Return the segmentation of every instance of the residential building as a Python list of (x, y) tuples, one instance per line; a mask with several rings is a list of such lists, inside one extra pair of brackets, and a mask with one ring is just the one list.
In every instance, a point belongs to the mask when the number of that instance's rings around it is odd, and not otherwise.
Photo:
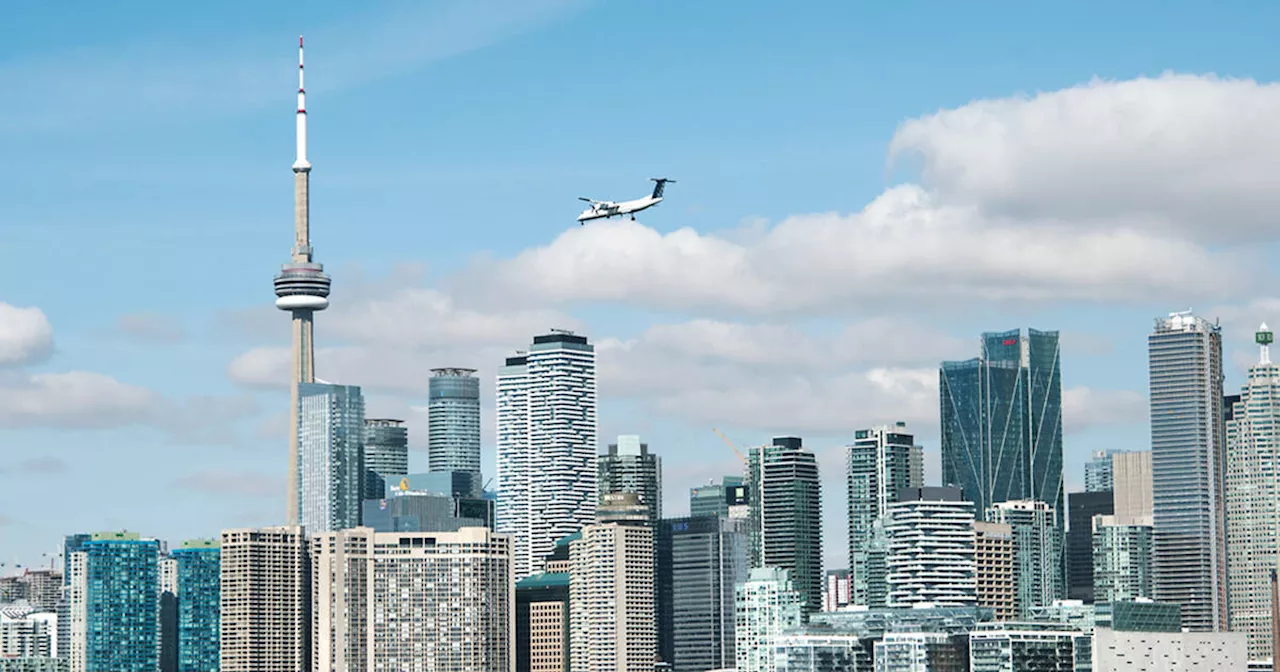
[(68, 661), (64, 659), (44, 657), (18, 657), (16, 658), (0, 658), (0, 672), (69, 672)]
[(66, 652), (58, 651), (58, 638), (59, 620), (56, 613), (35, 609), (32, 605), (0, 607), (0, 660), (19, 658), (37, 659), (66, 658)]
[(1124, 632), (1098, 626), (1094, 633), (1092, 668), (1094, 672), (1166, 672), (1172, 670), (1192, 670), (1219, 671), (1248, 669), (1247, 638), (1244, 633), (1228, 632)]
[[(636, 520), (618, 520), (593, 524), (582, 528), (580, 537), (569, 542), (570, 569), (570, 672), (594, 672), (604, 670), (623, 672), (652, 672), (658, 656), (654, 581), (655, 557), (653, 529), (648, 524), (647, 515), (641, 513)], [(635, 498), (632, 493), (619, 493)]]
[(157, 540), (143, 538), (133, 532), (105, 532), (93, 534), (72, 557), (70, 584), (70, 672), (154, 672), (159, 666), (159, 566), (161, 546)]
[(990, 609), (972, 606), (962, 607), (945, 607), (923, 604), (910, 608), (864, 609), (860, 608), (810, 615), (809, 628), (828, 628), (836, 632), (853, 634), (867, 641), (880, 639), (893, 632), (938, 632), (967, 635), (978, 623), (991, 621), (993, 613)]
[(975, 521), (973, 525), (976, 574), (977, 606), (992, 609), (996, 621), (1014, 620), (1018, 614), (1017, 588), (1015, 566), (1015, 545), (1013, 529), (1009, 524)]
[(313, 595), (312, 614), (313, 669), (328, 670), (510, 670), (514, 667), (515, 603), (509, 539), (484, 528), (465, 528), (456, 532), (407, 533), (403, 532), (382, 533), (364, 527), (313, 536), (311, 550)]
[(1095, 628), (1097, 611), (1095, 604), (1085, 604), (1082, 600), (1056, 600), (1052, 605), (1032, 608), (1029, 613), (1029, 620), (1036, 622), (1056, 622), (1077, 633), (1073, 644), (1074, 672), (1091, 672), (1092, 646), (1092, 635)]
[(428, 471), (465, 471), (473, 474), (477, 497), (481, 486), (481, 424), (479, 380), (474, 369), (452, 367), (433, 369), (428, 391)]
[(1113, 503), (1114, 514), (1122, 520), (1154, 516), (1152, 469), (1152, 451), (1136, 451), (1116, 454), (1112, 456), (1114, 480)]
[(1091, 453), (1091, 458), (1085, 465), (1085, 492), (1113, 492), (1114, 478), (1112, 457), (1118, 451), (1102, 450), (1096, 450)]
[(306, 533), (297, 525), (251, 529), (231, 529), (222, 531), (220, 545), (220, 672), (294, 672), (311, 669), (310, 613), (311, 591), (308, 543)]
[(660, 659), (671, 664), (674, 672), (690, 672), (732, 667), (735, 663), (735, 586), (746, 581), (749, 574), (747, 550), (749, 536), (747, 519), (715, 516), (664, 519), (658, 529), (658, 635)]
[(748, 493), (744, 478), (739, 476), (725, 476), (719, 484), (712, 481), (705, 485), (690, 488), (690, 517), (714, 516), (727, 517), (746, 517)]
[(785, 569), (767, 567), (752, 569), (747, 581), (737, 586), (735, 616), (735, 652), (737, 672), (775, 672), (778, 663), (775, 644), (787, 630), (801, 626), (805, 596), (802, 591), (795, 589)]
[(852, 604), (852, 593), (850, 572), (846, 569), (826, 570), (822, 611), (827, 612), (834, 611)]
[(596, 434), (597, 430), (595, 352), (587, 338), (563, 330), (535, 337), (529, 350), (507, 358), (497, 380), (497, 437), (499, 493), (496, 511), (497, 530), (509, 535), (514, 543), (515, 573), (517, 580), (542, 569), (542, 559), (553, 551), (556, 541), (593, 523), (597, 503)]
[(1134, 519), (1103, 515), (1094, 517), (1092, 521), (1093, 559), (1093, 576), (1096, 600), (1100, 602), (1112, 602), (1142, 598), (1152, 598), (1154, 594), (1152, 559), (1153, 551), (1153, 535), (1152, 518), (1148, 516)]
[(361, 503), (366, 481), (363, 457), (363, 445), (365, 433), (364, 401), (359, 387), (321, 383), (300, 383), (298, 387), (299, 401), (298, 433), (299, 441), (299, 517), (302, 527), (311, 533), (352, 528), (360, 525)]
[(379, 418), (366, 418), (363, 441), (366, 487), (362, 497), (366, 499), (381, 498), (387, 483), (409, 472), (408, 447), (408, 430), (403, 420)]
[(806, 613), (820, 610), (822, 601), (821, 487), (816, 459), (813, 453), (804, 449), (800, 437), (778, 437), (769, 445), (750, 448), (748, 460), (748, 496), (752, 536), (750, 548), (751, 567), (771, 567), (789, 570), (790, 579), (805, 597), (804, 608)]
[(1227, 626), (1227, 583), (1224, 508), (1225, 439), (1221, 329), (1218, 325), (1184, 312), (1156, 320), (1154, 332), (1149, 335), (1150, 411), (1152, 454), (1155, 589), (1157, 601), (1182, 604), (1184, 626), (1194, 631), (1224, 630)]
[(888, 515), (885, 527), (889, 542), (888, 571), (888, 607), (906, 607), (926, 603), (942, 606), (975, 606), (977, 601), (973, 503), (965, 500), (960, 489), (952, 487), (928, 487), (901, 491), (897, 502), (887, 505)]
[(885, 632), (884, 637), (874, 643), (875, 672), (969, 672), (969, 635), (930, 631)]
[(1039, 672), (1073, 672), (1075, 668), (1075, 642), (1082, 634), (1057, 623), (1043, 622), (979, 623), (970, 634), (970, 668), (972, 672), (1024, 672), (1032, 670)]
[(597, 458), (597, 486), (601, 497), (609, 493), (634, 493), (648, 510), (652, 526), (655, 530), (661, 518), (662, 480), (661, 457), (650, 452), (647, 444), (641, 442), (638, 435), (619, 435), (616, 443), (608, 445), (608, 451)]
[(987, 512), (987, 521), (1010, 524), (1014, 538), (1014, 562), (1016, 579), (1018, 612), (1024, 619), (1032, 607), (1045, 606), (1064, 597), (1060, 559), (1062, 555), (1062, 535), (1055, 523), (1055, 514), (1046, 502), (1020, 500), (996, 503)]
[(980, 513), (998, 502), (1014, 500), (1046, 501), (1055, 513), (1060, 530), (1063, 526), (1062, 432), (1059, 332), (1028, 329), (1025, 335), (1018, 330), (982, 334), (980, 357), (962, 362), (943, 362), (940, 371), (942, 480), (946, 484), (961, 487)]
[(532, 575), (516, 582), (515, 663), (516, 672), (565, 672), (569, 663), (570, 621), (570, 574), (566, 572), (547, 572)]
[(774, 640), (775, 672), (846, 672), (866, 669), (867, 658), (863, 643), (856, 636), (824, 632), (797, 632), (784, 633)]
[(1068, 493), (1068, 516), (1069, 528), (1066, 535), (1066, 561), (1067, 597), (1089, 603), (1094, 602), (1093, 553), (1093, 517), (1100, 515), (1111, 515), (1114, 511), (1114, 499), (1111, 490)]
[(170, 556), (176, 567), (177, 608), (176, 621), (177, 656), (176, 665), (178, 672), (217, 672), (220, 668), (219, 651), (220, 645), (221, 563), (219, 540), (185, 540), (180, 548), (172, 550)]
[(848, 509), (848, 543), (853, 592), (853, 604), (875, 607), (884, 606), (883, 582), (876, 583), (883, 574), (886, 550), (883, 544), (872, 543), (888, 503), (896, 501), (899, 490), (923, 487), (923, 448), (915, 443), (914, 436), (907, 433), (905, 423), (899, 422), (892, 426), (882, 426), (855, 431), (854, 443), (846, 447), (846, 485)]

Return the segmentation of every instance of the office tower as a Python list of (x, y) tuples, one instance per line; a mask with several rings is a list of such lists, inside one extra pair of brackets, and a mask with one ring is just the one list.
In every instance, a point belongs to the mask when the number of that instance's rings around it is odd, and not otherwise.
[(661, 517), (661, 457), (649, 452), (648, 445), (640, 441), (640, 437), (635, 435), (619, 435), (616, 443), (608, 445), (608, 452), (598, 456), (597, 463), (598, 470), (597, 485), (601, 497), (609, 493), (634, 493), (639, 495), (641, 503), (648, 508), (651, 524), (655, 529)]
[(747, 505), (747, 490), (744, 477), (724, 476), (720, 484), (710, 480), (706, 485), (690, 488), (690, 517), (718, 516), (723, 517), (732, 517), (737, 513), (741, 512), (744, 518)]
[(1148, 518), (1153, 516), (1152, 451), (1136, 451), (1116, 454), (1112, 456), (1114, 484), (1113, 499), (1114, 515), (1122, 519)]
[(796, 632), (782, 634), (774, 641), (776, 672), (841, 672), (866, 669), (869, 661), (864, 643), (855, 635), (823, 632)]
[(301, 383), (297, 386), (299, 397), (298, 431), (301, 508), (299, 513), (303, 528), (312, 533), (351, 528), (359, 526), (365, 477), (363, 460), (364, 420), (364, 401), (359, 387), (321, 383)]
[(177, 603), (177, 668), (179, 672), (215, 672), (219, 671), (221, 576), (221, 560), (219, 540), (190, 540), (182, 543), (181, 547), (172, 551), (170, 555), (176, 565)]
[(664, 519), (658, 529), (658, 567), (659, 589), (658, 637), (661, 660), (671, 664), (674, 672), (695, 671), (729, 668), (735, 664), (734, 637), (735, 586), (747, 580), (749, 571), (747, 558), (748, 522), (745, 518), (729, 518), (717, 516)]
[(592, 523), (597, 503), (596, 464), (596, 388), (594, 348), (585, 337), (564, 331), (536, 336), (529, 350), (507, 358), (497, 380), (497, 433), (499, 493), (496, 512), (498, 530), (511, 536), (514, 546), (516, 578), (521, 578), (541, 569), (542, 559), (553, 550), (556, 541)]
[(777, 665), (775, 642), (786, 631), (801, 625), (803, 617), (803, 605), (806, 599), (804, 592), (794, 587), (787, 570), (770, 567), (752, 569), (747, 581), (737, 586), (735, 592), (735, 652), (737, 672), (773, 672)]
[[(364, 448), (364, 467), (366, 472), (374, 476), (384, 484), (393, 477), (398, 477), (409, 473), (408, 444), (407, 428), (403, 420), (393, 419), (365, 419), (365, 425), (363, 442)], [(366, 488), (364, 498), (374, 498), (382, 496), (383, 488)]]
[(597, 523), (583, 527), (580, 538), (570, 541), (570, 672), (594, 672), (601, 670), (624, 672), (652, 672), (658, 654), (654, 581), (655, 557), (653, 528), (648, 525), (647, 515), (637, 520)]
[(778, 437), (771, 444), (750, 449), (748, 468), (748, 495), (752, 537), (750, 549), (751, 567), (773, 567), (789, 570), (789, 578), (805, 597), (805, 613), (819, 611), (822, 602), (821, 486), (815, 455), (803, 448), (799, 437)]
[(312, 640), (315, 644), (313, 670), (511, 670), (514, 665), (515, 603), (508, 538), (484, 528), (465, 528), (456, 532), (422, 533), (379, 533), (365, 527), (314, 535), (311, 548), (312, 582), (314, 588)]
[(876, 672), (969, 672), (969, 643), (967, 634), (956, 634), (944, 632), (917, 631), (913, 632), (886, 632), (881, 640), (875, 641), (873, 647)]
[(1059, 528), (1063, 525), (1061, 382), (1058, 332), (1029, 329), (1024, 337), (1019, 330), (983, 334), (980, 357), (962, 362), (942, 362), (940, 373), (942, 478), (945, 484), (961, 487), (980, 513), (997, 502), (1026, 499), (1047, 502), (1055, 511)]
[(1068, 493), (1068, 516), (1069, 528), (1066, 535), (1067, 598), (1092, 603), (1094, 599), (1093, 560), (1093, 517), (1099, 515), (1112, 515), (1114, 511), (1112, 491), (1107, 490)]
[(220, 672), (294, 672), (311, 669), (310, 614), (311, 592), (308, 544), (305, 531), (295, 526), (252, 529), (228, 529), (221, 533), (220, 574)]
[(159, 666), (160, 643), (158, 630), (160, 585), (159, 578), (160, 542), (130, 532), (105, 532), (93, 534), (72, 557), (70, 590), (70, 672), (154, 672)]
[(1226, 423), (1226, 487), (1225, 491), (1230, 625), (1232, 630), (1248, 634), (1250, 660), (1272, 659), (1270, 573), (1280, 563), (1280, 367), (1270, 361), (1269, 348), (1274, 336), (1263, 324), (1254, 336), (1261, 349), (1258, 362), (1250, 367), (1246, 384)]
[(1045, 502), (1017, 500), (999, 503), (988, 509), (986, 515), (987, 521), (1009, 524), (1014, 536), (1014, 557), (1019, 615), (1026, 618), (1031, 608), (1051, 605), (1056, 600), (1062, 599), (1065, 593), (1060, 562), (1062, 555), (1062, 534), (1055, 524), (1055, 513)]
[(973, 525), (976, 574), (977, 606), (992, 609), (995, 620), (1000, 621), (1013, 620), (1017, 615), (1017, 588), (1015, 566), (1015, 545), (1013, 529), (1009, 524), (975, 521)]
[(824, 593), (822, 611), (827, 612), (835, 611), (852, 604), (852, 591), (850, 571), (846, 569), (837, 569), (835, 570), (826, 570), (825, 574)]
[(882, 426), (856, 431), (854, 443), (846, 448), (846, 480), (848, 511), (848, 547), (854, 604), (876, 607), (884, 606), (884, 592), (873, 590), (871, 575), (884, 565), (883, 547), (872, 543), (875, 526), (884, 514), (888, 504), (896, 501), (899, 490), (923, 487), (923, 448), (915, 443), (913, 435), (906, 433), (906, 424), (899, 422), (892, 426)]
[(1128, 672), (1166, 672), (1172, 670), (1241, 671), (1253, 669), (1249, 665), (1247, 653), (1247, 638), (1243, 633), (1223, 632), (1124, 632), (1098, 626), (1095, 630), (1093, 671), (1106, 672), (1121, 670)]
[(1075, 669), (1075, 643), (1081, 633), (1069, 629), (1063, 624), (1044, 622), (979, 623), (970, 634), (970, 669), (974, 672), (1021, 672), (1032, 670), (1047, 672), (1071, 672)]
[(515, 672), (562, 672), (568, 667), (569, 653), (569, 638), (570, 574), (566, 572), (545, 572), (532, 575), (517, 582), (515, 586), (516, 613), (515, 622)]
[(471, 497), (470, 478), (464, 480), (468, 488), (462, 491), (446, 492), (395, 488), (388, 492), (386, 498), (364, 500), (361, 524), (378, 532), (453, 532), (465, 527), (482, 527), (493, 528), (493, 501)]
[(1155, 548), (1155, 588), (1157, 601), (1182, 604), (1184, 626), (1192, 630), (1222, 630), (1227, 628), (1227, 613), (1224, 503), (1225, 429), (1223, 419), (1223, 377), (1220, 327), (1184, 311), (1156, 321), (1153, 333), (1149, 335), (1150, 407)]
[(1093, 578), (1096, 601), (1108, 603), (1141, 598), (1150, 598), (1154, 595), (1152, 562), (1153, 550), (1153, 530), (1151, 517), (1127, 518), (1116, 516), (1099, 515), (1092, 519), (1093, 560)]
[(1091, 460), (1085, 464), (1085, 492), (1111, 492), (1113, 488), (1113, 463), (1112, 458), (1117, 451), (1094, 450), (1091, 454)]
[[(314, 383), (313, 317), (315, 312), (327, 308), (331, 281), (323, 271), (323, 265), (313, 261), (310, 240), (309, 209), (309, 174), (311, 166), (307, 159), (307, 121), (303, 80), (303, 45), (299, 40), (299, 84), (296, 123), (296, 159), (293, 165), (294, 179), (294, 220), (295, 240), (290, 262), (283, 265), (280, 273), (274, 279), (277, 308), (292, 313), (291, 419), (301, 416), (299, 384)], [(291, 425), (288, 480), (287, 519), (290, 524), (297, 524), (302, 507), (300, 498), (299, 443), (298, 426)]]
[(0, 607), (0, 662), (9, 659), (41, 659), (46, 660), (65, 656), (65, 652), (59, 652), (57, 648), (57, 631), (59, 627), (58, 617), (55, 613), (36, 609), (31, 605)]
[(961, 489), (952, 487), (928, 487), (901, 491), (897, 502), (887, 505), (888, 516), (884, 527), (889, 540), (888, 573), (888, 607), (909, 607), (923, 602), (943, 606), (974, 606), (977, 601), (973, 502), (965, 501)]
[(479, 379), (475, 377), (475, 369), (450, 367), (433, 369), (429, 381), (428, 432), (428, 471), (464, 471), (474, 474), (477, 493), (483, 483), (480, 477), (481, 465), (481, 432)]

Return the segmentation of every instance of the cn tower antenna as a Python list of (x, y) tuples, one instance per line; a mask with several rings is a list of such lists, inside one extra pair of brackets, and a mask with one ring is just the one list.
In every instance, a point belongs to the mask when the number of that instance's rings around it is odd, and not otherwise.
[(303, 37), (299, 36), (299, 68), (298, 72), (299, 78), (299, 85), (297, 97), (296, 142), (296, 160), (293, 166), (294, 170), (310, 170), (310, 165), (307, 159), (307, 119), (304, 76), (304, 48)]

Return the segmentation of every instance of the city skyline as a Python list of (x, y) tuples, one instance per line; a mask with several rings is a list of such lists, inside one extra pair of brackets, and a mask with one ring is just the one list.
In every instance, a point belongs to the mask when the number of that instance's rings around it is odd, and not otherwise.
[[(463, 12), (441, 18), (409, 11), (406, 28), (443, 24), (457, 36), (439, 51), (390, 57), (366, 36), (404, 17), (386, 9), (358, 15), (348, 36), (335, 34), (351, 11), (324, 5), (304, 21), (191, 31), (198, 58), (199, 98), (176, 86), (161, 96), (167, 72), (143, 67), (133, 83), (107, 78), (128, 56), (80, 61), (38, 30), (10, 39), (1, 81), (20, 94), (0, 119), (16, 167), (0, 194), (9, 205), (0, 326), (1, 398), (11, 399), (0, 419), (9, 453), (0, 460), (0, 562), (38, 566), (72, 530), (137, 529), (169, 539), (215, 536), (222, 527), (283, 524), (289, 336), (262, 285), (284, 255), (293, 96), (289, 41), (304, 31), (312, 48), (312, 158), (324, 168), (311, 186), (314, 237), (339, 291), (317, 337), (320, 378), (367, 389), (371, 416), (407, 419), (413, 471), (422, 471), (429, 368), (456, 365), (479, 368), (483, 425), (482, 472), (493, 477), (493, 353), (506, 353), (552, 325), (572, 328), (600, 345), (600, 437), (639, 433), (665, 458), (665, 515), (686, 513), (688, 487), (741, 470), (710, 430), (718, 425), (743, 448), (796, 434), (818, 453), (824, 492), (824, 566), (844, 567), (842, 449), (857, 428), (906, 419), (926, 450), (926, 484), (938, 484), (936, 392), (920, 373), (974, 352), (974, 334), (1013, 323), (1063, 330), (1066, 490), (1079, 490), (1080, 466), (1093, 449), (1146, 450), (1144, 336), (1151, 318), (1194, 304), (1197, 314), (1224, 319), (1226, 390), (1239, 390), (1255, 324), (1275, 320), (1280, 303), (1210, 273), (1229, 267), (1222, 251), (1207, 252), (1193, 216), (1161, 211), (1148, 184), (1133, 197), (1075, 204), (1025, 182), (997, 195), (988, 182), (966, 182), (949, 169), (965, 149), (948, 142), (985, 137), (983, 129), (952, 126), (957, 109), (1018, 129), (1037, 111), (1018, 91), (1040, 91), (1059, 101), (1192, 95), (1270, 105), (1271, 85), (1159, 76), (1162, 69), (1271, 79), (1248, 25), (1227, 19), (1237, 50), (1177, 57), (1164, 38), (1142, 37), (1152, 56), (1136, 56), (1104, 36), (1096, 55), (1017, 76), (1001, 71), (961, 76), (948, 86), (885, 90), (877, 78), (853, 69), (854, 94), (830, 94), (792, 134), (767, 134), (747, 149), (704, 129), (708, 119), (760, 120), (777, 108), (746, 105), (737, 69), (713, 90), (724, 102), (688, 101), (662, 90), (640, 107), (604, 121), (577, 113), (555, 122), (560, 94), (572, 91), (555, 73), (505, 70), (494, 75), (492, 92), (469, 92), (482, 73), (560, 53), (554, 45), (583, 39), (601, 19), (652, 28), (657, 20), (630, 9), (577, 8), (549, 3), (486, 27)], [(857, 288), (883, 285), (879, 275), (850, 275), (835, 293), (757, 271), (734, 282), (703, 255), (668, 266), (679, 227), (696, 229), (694, 255), (739, 254), (810, 266), (822, 278), (827, 261), (811, 247), (786, 248), (789, 233), (864, 232), (859, 222), (899, 207), (1006, 236), (1003, 223), (971, 220), (958, 204), (975, 201), (1054, 245), (1045, 217), (1081, 227), (1100, 220), (1131, 222), (1128, 234), (1203, 272), (1145, 280), (1104, 265), (1097, 275), (1120, 299), (1102, 299), (1078, 277), (1015, 266), (1007, 277), (963, 275), (984, 291), (953, 296), (954, 310), (894, 292), (888, 308)], [(689, 187), (633, 224), (614, 222), (570, 230), (575, 188), (608, 193), (652, 172), (665, 168)], [(96, 10), (71, 19), (89, 55), (164, 48), (200, 10), (167, 9), (112, 34), (93, 28)], [(84, 110), (35, 113), (58, 98), (22, 94), (28, 64), (59, 83), (86, 76), (103, 82), (89, 124), (66, 123)], [(647, 235), (658, 241), (646, 280), (558, 262), (579, 245), (631, 247)], [(450, 110), (485, 109), (489, 94), (530, 107), (530, 121), (507, 131), (485, 114), (466, 121)], [(687, 53), (691, 38), (680, 31), (634, 54), (606, 54), (603, 67), (627, 70), (647, 57)], [(91, 177), (87, 190), (68, 200), (55, 179), (70, 146)], [(651, 135), (634, 158), (601, 157), (599, 149), (633, 126)], [(192, 260), (220, 264), (220, 284), (196, 291), (188, 284), (155, 281), (189, 273)], [(667, 75), (670, 56), (638, 71), (679, 91), (706, 70)], [(511, 213), (476, 212), (481, 192), (495, 201), (528, 204), (519, 226), (504, 223)], [(746, 7), (732, 38), (766, 35), (767, 11)], [(892, 156), (924, 154), (927, 170), (882, 174), (887, 142)], [(1233, 214), (1222, 245), (1254, 240), (1254, 219)], [(982, 264), (957, 247), (958, 266), (927, 256), (925, 266), (962, 274)], [(1139, 123), (1175, 132), (1153, 103), (1136, 110)], [(1073, 178), (1092, 172), (1047, 149), (1046, 161)], [(1188, 186), (1209, 207), (1224, 203), (1220, 184)], [(263, 80), (230, 78), (214, 58), (230, 58)], [(787, 57), (790, 67), (820, 62), (811, 46)], [(39, 8), (22, 11), (10, 27), (44, 23)], [(686, 119), (646, 123), (679, 103)], [(28, 280), (54, 266), (66, 275), (48, 284)], [(1091, 247), (1059, 249), (1068, 261), (1089, 258)], [(1174, 233), (1152, 234), (1142, 216), (1170, 224)], [(700, 8), (685, 18), (689, 26), (715, 25)], [(76, 495), (34, 508), (55, 487)], [(682, 267), (707, 268), (712, 281), (680, 275)], [(503, 298), (515, 276), (540, 279)], [(198, 174), (181, 183), (169, 175), (178, 164)], [(1086, 122), (1058, 119), (1067, 138)], [(398, 61), (381, 79), (359, 73)], [(845, 14), (857, 25), (892, 19)], [(170, 146), (143, 141), (137, 123)], [(1149, 171), (1177, 179), (1178, 163)], [(912, 64), (885, 66), (910, 81)], [(1040, 34), (1041, 43), (1064, 45), (1071, 39)], [(829, 220), (806, 212), (862, 213)], [(1165, 20), (1199, 24), (1184, 10)], [(851, 63), (865, 46), (841, 46)], [(1247, 167), (1251, 152), (1227, 143)], [(748, 176), (740, 165), (773, 164)], [(817, 24), (801, 10), (786, 19)], [(1216, 32), (1199, 43), (1225, 45)], [(530, 171), (547, 175), (517, 185)], [(422, 202), (405, 197), (428, 187)]]

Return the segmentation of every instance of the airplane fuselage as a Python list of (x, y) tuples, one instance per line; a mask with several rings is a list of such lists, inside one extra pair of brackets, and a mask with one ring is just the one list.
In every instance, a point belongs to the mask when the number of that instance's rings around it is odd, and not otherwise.
[(623, 216), (632, 215), (662, 202), (662, 197), (647, 196), (643, 198), (623, 202), (602, 204), (584, 211), (578, 216), (577, 221), (582, 222), (616, 216)]

